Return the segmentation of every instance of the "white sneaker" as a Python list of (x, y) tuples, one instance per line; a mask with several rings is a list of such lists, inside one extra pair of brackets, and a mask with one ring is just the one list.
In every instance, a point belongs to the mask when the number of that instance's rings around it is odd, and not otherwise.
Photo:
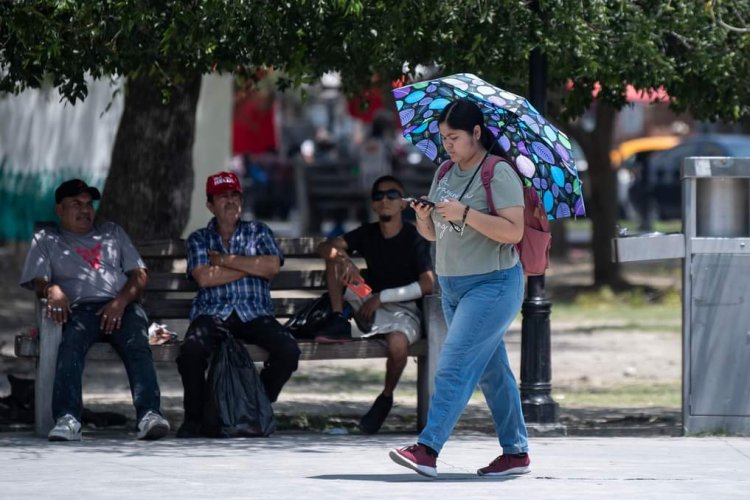
[(168, 421), (154, 411), (148, 411), (141, 419), (138, 425), (138, 430), (137, 439), (142, 440), (156, 440), (166, 436), (170, 429)]
[(51, 430), (48, 435), (48, 441), (81, 441), (81, 424), (76, 418), (69, 414), (66, 414), (58, 419), (55, 426)]

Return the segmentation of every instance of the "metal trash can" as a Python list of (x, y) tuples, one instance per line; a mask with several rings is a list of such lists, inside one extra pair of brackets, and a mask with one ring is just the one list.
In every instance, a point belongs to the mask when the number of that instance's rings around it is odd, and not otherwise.
[(683, 164), (682, 185), (683, 234), (645, 235), (615, 238), (613, 242), (614, 257), (621, 262), (683, 258), (683, 388), (682, 401), (683, 429), (686, 435), (704, 432), (750, 435), (750, 278), (750, 158), (687, 158)]
[(748, 179), (732, 177), (712, 177), (708, 178), (696, 178), (696, 237), (745, 237), (750, 235), (750, 227), (748, 223), (748, 204), (749, 196)]

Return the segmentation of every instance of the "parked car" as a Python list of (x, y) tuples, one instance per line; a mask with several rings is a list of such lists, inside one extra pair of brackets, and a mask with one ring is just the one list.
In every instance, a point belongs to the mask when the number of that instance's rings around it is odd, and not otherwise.
[(721, 157), (750, 157), (750, 136), (730, 134), (698, 134), (685, 137), (678, 145), (672, 148), (652, 155), (648, 162), (643, 165), (643, 182), (635, 184), (639, 188), (633, 191), (631, 199), (644, 200), (645, 205), (642, 209), (647, 218), (656, 217), (660, 219), (673, 219), (681, 217), (681, 170), (684, 158), (698, 156)]
[(680, 143), (680, 136), (672, 135), (662, 135), (660, 136), (646, 136), (624, 141), (610, 151), (610, 158), (613, 168), (627, 167), (633, 160), (637, 154), (646, 153), (651, 153), (672, 148)]
[(643, 165), (647, 163), (652, 154), (674, 147), (680, 143), (680, 136), (672, 135), (642, 137), (624, 141), (610, 151), (611, 166), (616, 170), (617, 180), (617, 195), (620, 217), (631, 220), (644, 219), (637, 209), (643, 204), (637, 199), (638, 191), (637, 184), (642, 183)]

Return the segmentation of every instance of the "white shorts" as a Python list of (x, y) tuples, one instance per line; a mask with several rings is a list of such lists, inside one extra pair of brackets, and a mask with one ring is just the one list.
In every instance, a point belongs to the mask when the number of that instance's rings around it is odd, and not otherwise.
[[(421, 314), (417, 305), (416, 301), (408, 301), (382, 304), (376, 311), (373, 324), (369, 332), (365, 333), (360, 330), (354, 322), (352, 326), (352, 338), (364, 338), (398, 331), (405, 334), (410, 345), (416, 342), (421, 336)], [(365, 301), (347, 288), (344, 294), (344, 300), (350, 304), (356, 313)]]

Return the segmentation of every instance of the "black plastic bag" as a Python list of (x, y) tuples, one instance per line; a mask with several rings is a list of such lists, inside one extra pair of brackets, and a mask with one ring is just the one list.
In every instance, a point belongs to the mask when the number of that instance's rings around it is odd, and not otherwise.
[(212, 359), (208, 377), (208, 395), (205, 407), (203, 427), (205, 434), (212, 437), (254, 437), (269, 436), (277, 429), (272, 407), (253, 362), (244, 346), (227, 333), (223, 338)]
[(310, 301), (284, 324), (284, 325), (296, 339), (313, 339), (318, 331), (324, 324), (328, 316), (332, 311), (328, 293), (324, 293), (323, 295)]

